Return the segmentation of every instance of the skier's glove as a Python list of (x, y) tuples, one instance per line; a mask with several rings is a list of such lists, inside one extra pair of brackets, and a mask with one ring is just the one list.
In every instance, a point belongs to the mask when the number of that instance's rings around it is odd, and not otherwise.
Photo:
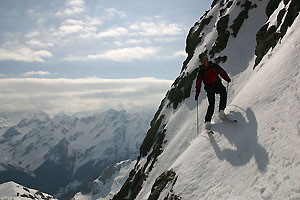
[(199, 94), (196, 94), (195, 97), (195, 101), (199, 100), (198, 99)]

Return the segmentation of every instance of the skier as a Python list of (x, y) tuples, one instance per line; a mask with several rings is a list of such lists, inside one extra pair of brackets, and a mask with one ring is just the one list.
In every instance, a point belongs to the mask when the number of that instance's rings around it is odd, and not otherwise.
[(220, 96), (219, 111), (219, 116), (221, 119), (225, 119), (226, 117), (224, 110), (226, 108), (227, 98), (227, 93), (226, 89), (222, 83), (221, 79), (220, 79), (219, 75), (225, 80), (229, 83), (231, 80), (225, 70), (219, 66), (219, 65), (208, 60), (208, 56), (204, 53), (199, 55), (199, 58), (202, 64), (199, 67), (200, 72), (199, 70), (197, 77), (196, 84), (196, 91), (195, 100), (197, 101), (200, 93), (201, 87), (201, 83), (203, 80), (204, 84), (204, 88), (207, 94), (208, 101), (209, 105), (206, 114), (204, 127), (208, 130), (211, 126), (211, 119), (213, 115), (214, 111), (215, 103), (215, 94), (219, 94)]

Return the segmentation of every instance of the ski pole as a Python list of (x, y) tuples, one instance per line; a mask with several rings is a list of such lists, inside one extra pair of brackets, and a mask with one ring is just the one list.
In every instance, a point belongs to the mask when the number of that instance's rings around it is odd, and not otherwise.
[[(229, 89), (229, 82), (227, 82), (227, 87), (226, 91), (227, 93), (227, 97), (228, 99)], [(226, 100), (226, 107), (227, 105), (227, 99)]]
[(197, 137), (199, 134), (199, 126), (198, 113), (198, 98), (197, 100)]
[(228, 94), (229, 83), (228, 81), (227, 84), (227, 89), (226, 90)]

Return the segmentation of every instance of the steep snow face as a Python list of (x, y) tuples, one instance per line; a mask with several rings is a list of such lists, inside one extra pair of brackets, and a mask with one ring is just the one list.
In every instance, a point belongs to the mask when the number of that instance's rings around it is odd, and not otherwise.
[(84, 183), (91, 181), (98, 177), (105, 168), (110, 165), (128, 159), (134, 159), (137, 157), (141, 143), (145, 136), (152, 114), (151, 112), (130, 113), (123, 111), (108, 110), (108, 111), (83, 117), (70, 116), (63, 114), (58, 115), (52, 118), (48, 116), (40, 119), (36, 117), (23, 118), (16, 126), (9, 127), (4, 127), (0, 135), (0, 174), (2, 183), (6, 181), (13, 180), (17, 181), (29, 187), (34, 187), (51, 194), (61, 195)]
[[(203, 132), (193, 140), (186, 150), (181, 154), (171, 166), (177, 173), (178, 179), (173, 190), (185, 199), (299, 199), (300, 195), (298, 181), (300, 177), (299, 173), (300, 167), (300, 153), (297, 147), (300, 140), (299, 124), (300, 116), (299, 112), (300, 106), (300, 75), (299, 71), (300, 33), (300, 18), (297, 18), (287, 35), (273, 51), (268, 53), (256, 70), (251, 72), (246, 72), (250, 77), (245, 83), (237, 76), (238, 84), (244, 84), (243, 89), (238, 93), (230, 93), (234, 97), (226, 110), (230, 117), (237, 119), (240, 122), (236, 125), (216, 120), (213, 129), (215, 136), (208, 136)], [(192, 127), (196, 125), (190, 122), (188, 126)], [(191, 128), (191, 133), (196, 133)], [(193, 121), (192, 117), (188, 119)]]
[[(167, 94), (153, 120), (149, 131), (141, 147), (140, 155), (136, 165), (120, 192), (114, 196), (113, 200), (126, 199), (249, 199), (300, 199), (300, 193), (298, 181), (300, 177), (300, 153), (298, 146), (300, 139), (300, 69), (300, 19), (298, 15), (300, 6), (294, 1), (247, 1), (221, 1), (215, 2), (215, 6), (202, 17), (191, 30), (187, 39), (189, 54), (180, 74)], [(199, 64), (198, 55), (206, 51), (214, 62), (221, 58), (220, 64), (230, 75), (233, 81), (229, 86), (228, 97), (228, 105), (225, 111), (229, 118), (238, 120), (237, 124), (220, 120), (216, 115), (213, 119), (213, 127), (214, 135), (209, 135), (202, 128), (207, 107), (206, 95), (203, 88), (199, 97), (199, 105), (198, 109), (194, 99), (195, 73)], [(275, 45), (259, 47), (263, 49), (262, 59), (257, 63), (256, 54), (261, 35), (257, 38), (257, 33), (261, 34), (264, 26), (276, 28), (271, 37), (276, 36)], [(228, 25), (222, 30), (231, 32), (227, 40), (219, 37), (221, 32), (218, 28), (218, 22), (228, 14)], [(287, 23), (291, 18), (279, 12), (285, 7), (287, 13), (293, 9), (294, 20)], [(176, 178), (167, 178), (162, 182), (162, 173), (166, 174), (176, 172)], [(282, 26), (288, 27), (286, 34), (280, 31)], [(197, 132), (197, 114), (200, 122), (199, 132)], [(275, 7), (269, 5), (275, 2)], [(275, 35), (280, 32), (279, 38)], [(219, 47), (212, 52), (215, 46)], [(222, 45), (217, 43), (222, 40)]]
[(15, 183), (11, 181), (0, 185), (0, 199), (19, 200), (31, 199), (42, 200), (42, 199), (49, 200), (54, 200), (56, 199), (52, 196), (45, 193), (43, 193), (37, 190), (27, 188), (21, 185)]

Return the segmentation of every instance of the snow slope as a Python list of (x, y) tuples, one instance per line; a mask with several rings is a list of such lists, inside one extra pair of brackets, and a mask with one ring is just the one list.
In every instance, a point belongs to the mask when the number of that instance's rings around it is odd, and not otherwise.
[[(192, 83), (192, 93), (176, 106), (170, 100), (170, 91), (163, 101), (152, 124), (152, 129), (155, 133), (150, 130), (141, 148), (141, 152), (136, 165), (127, 181), (114, 199), (136, 199), (140, 200), (149, 199), (235, 199), (300, 199), (300, 152), (298, 146), (300, 142), (300, 47), (300, 20), (299, 15), (295, 20), (282, 39), (274, 48), (269, 50), (254, 70), (256, 41), (256, 34), (265, 23), (280, 25), (274, 19), (281, 9), (290, 6), (290, 1), (285, 6), (281, 3), (268, 20), (265, 12), (268, 1), (252, 1), (256, 5), (248, 11), (248, 15), (240, 29), (237, 37), (230, 36), (226, 49), (215, 56), (228, 56), (227, 62), (219, 64), (231, 75), (233, 81), (229, 88), (229, 94), (228, 105), (225, 111), (230, 118), (239, 120), (237, 124), (222, 121), (215, 115), (213, 122), (214, 135), (209, 135), (201, 129), (197, 134), (197, 107), (194, 98), (195, 79)], [(212, 48), (216, 35), (216, 24), (221, 16), (219, 11), (231, 1), (220, 1), (209, 11), (205, 14), (205, 18), (213, 17), (209, 25), (203, 29), (204, 37), (195, 50), (194, 54), (175, 82), (172, 89), (177, 88), (188, 74), (192, 74), (199, 64), (197, 57), (201, 53)], [(233, 1), (233, 6), (228, 6), (223, 15), (230, 13), (229, 25), (242, 9), (240, 1)], [(207, 105), (205, 93), (202, 88), (199, 104), (199, 123), (203, 123)], [(176, 178), (170, 177), (163, 181), (164, 175), (172, 171), (176, 172)], [(201, 23), (195, 25), (194, 29), (201, 27)]]
[(54, 200), (56, 199), (52, 196), (41, 192), (37, 190), (27, 188), (11, 181), (0, 185), (0, 199), (3, 200), (24, 200), (33, 199), (40, 200), (44, 199), (49, 200)]
[[(174, 192), (186, 199), (300, 199), (299, 173), (300, 169), (300, 153), (298, 146), (300, 139), (299, 125), (300, 121), (300, 89), (299, 58), (300, 46), (300, 18), (298, 18), (283, 41), (265, 58), (258, 69), (249, 73), (249, 79), (245, 83), (240, 80), (234, 83), (244, 85), (243, 89), (237, 94), (230, 95), (235, 96), (226, 110), (229, 116), (240, 121), (237, 125), (224, 122), (217, 122), (213, 128), (215, 135), (207, 137), (204, 131), (197, 137), (169, 168), (173, 168), (177, 173), (179, 179), (175, 185)], [(195, 127), (191, 116), (189, 127)]]

